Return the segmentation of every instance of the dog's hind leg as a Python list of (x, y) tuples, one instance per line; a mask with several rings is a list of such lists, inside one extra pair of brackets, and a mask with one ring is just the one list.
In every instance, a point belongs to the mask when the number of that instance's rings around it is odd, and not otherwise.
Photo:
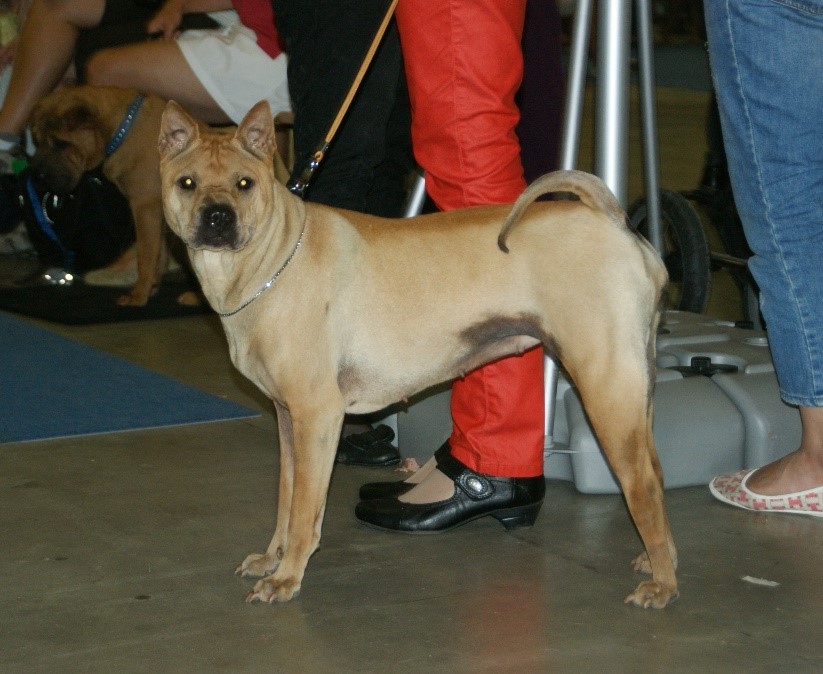
[(277, 416), (280, 454), (279, 483), (276, 528), (272, 539), (265, 553), (255, 553), (248, 555), (236, 570), (237, 574), (243, 576), (261, 577), (276, 570), (282, 559), (288, 542), (287, 537), (292, 500), (294, 475), (294, 440), (291, 417), (287, 408), (281, 404), (274, 402)]
[(678, 595), (675, 573), (675, 549), (664, 505), (662, 473), (656, 451), (652, 431), (651, 384), (649, 370), (644, 358), (620, 353), (609, 356), (611, 363), (588, 364), (572, 375), (579, 390), (590, 420), (613, 471), (621, 486), (630, 513), (645, 547), (652, 580), (642, 582), (625, 601), (643, 607), (663, 608)]
[[(651, 574), (652, 569), (648, 554), (645, 550), (633, 560), (632, 565), (635, 571)], [(660, 464), (656, 449), (652, 443), (652, 456), (654, 469), (659, 478), (661, 484), (664, 483), (662, 468)], [(676, 548), (670, 531), (669, 533), (670, 551), (672, 558), (674, 568), (677, 569), (677, 565), (678, 561)]]
[(284, 520), (279, 513), (277, 530), (265, 557), (280, 557), (279, 564), (273, 574), (258, 581), (247, 597), (247, 601), (287, 601), (299, 592), (306, 566), (310, 557), (318, 547), (329, 483), (334, 462), (335, 452), (343, 420), (343, 404), (339, 406), (319, 406), (290, 411), (293, 446), (292, 452), (293, 476), (290, 505)]

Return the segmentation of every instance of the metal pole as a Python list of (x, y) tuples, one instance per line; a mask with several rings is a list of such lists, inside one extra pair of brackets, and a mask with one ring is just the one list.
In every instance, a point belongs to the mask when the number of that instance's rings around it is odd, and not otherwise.
[(567, 90), (561, 146), (560, 169), (575, 169), (577, 166), (586, 75), (586, 66), (592, 10), (594, 0), (578, 0), (573, 21), (567, 80)]
[(629, 68), (632, 6), (630, 0), (601, 0), (598, 14), (596, 104), (595, 117), (595, 162), (594, 171), (610, 188), (624, 208), (627, 203), (629, 87)]
[(403, 217), (413, 217), (422, 213), (426, 198), (425, 173), (420, 170), (416, 176), (409, 195)]
[[(564, 121), (562, 134), (560, 164), (560, 169), (575, 169), (577, 166), (586, 75), (586, 67), (592, 11), (594, 0), (579, 0), (575, 10), (571, 39)], [(559, 374), (557, 364), (547, 355), (544, 359), (544, 450), (549, 451), (554, 445), (554, 423), (556, 411), (556, 399)]]
[(662, 256), (663, 242), (659, 193), (659, 173), (657, 127), (655, 96), (655, 85), (651, 5), (650, 0), (636, 0), (637, 32), (638, 47), (640, 104), (647, 214), (647, 225), (649, 241)]

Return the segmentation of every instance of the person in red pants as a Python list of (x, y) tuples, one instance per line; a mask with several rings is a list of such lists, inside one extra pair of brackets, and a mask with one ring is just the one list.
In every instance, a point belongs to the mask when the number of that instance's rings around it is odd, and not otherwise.
[[(427, 193), (441, 210), (514, 202), (525, 186), (516, 127), (520, 115), (514, 100), (523, 76), (521, 40), (527, 0), (400, 0), (396, 12), (412, 109), (412, 141), (416, 159), (426, 173)], [(543, 456), (543, 352), (538, 347), (522, 355), (505, 358), (475, 370), (453, 384), (451, 404), (453, 433), (432, 459), (406, 481), (373, 483), (362, 486), (355, 516), (364, 523), (389, 530), (425, 532), (444, 531), (482, 516), (494, 516), (508, 528), (533, 524), (544, 497)]]

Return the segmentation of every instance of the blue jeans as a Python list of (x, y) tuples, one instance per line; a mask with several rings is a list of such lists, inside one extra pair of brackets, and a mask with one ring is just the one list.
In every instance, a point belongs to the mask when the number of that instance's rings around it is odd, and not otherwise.
[(823, 406), (823, 0), (704, 0), (712, 73), (720, 110), (722, 128), (734, 194), (749, 245), (754, 253), (749, 266), (761, 290), (760, 301), (782, 396), (786, 402), (802, 406)]

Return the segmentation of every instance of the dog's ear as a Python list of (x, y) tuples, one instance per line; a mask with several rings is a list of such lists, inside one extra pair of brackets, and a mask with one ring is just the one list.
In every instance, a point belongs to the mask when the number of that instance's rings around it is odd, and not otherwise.
[(245, 149), (254, 155), (270, 163), (276, 153), (275, 132), (273, 119), (268, 101), (262, 100), (252, 107), (238, 126), (235, 137)]
[(158, 148), (161, 159), (168, 159), (180, 153), (199, 137), (199, 127), (195, 120), (175, 101), (169, 100), (165, 108), (161, 120)]

